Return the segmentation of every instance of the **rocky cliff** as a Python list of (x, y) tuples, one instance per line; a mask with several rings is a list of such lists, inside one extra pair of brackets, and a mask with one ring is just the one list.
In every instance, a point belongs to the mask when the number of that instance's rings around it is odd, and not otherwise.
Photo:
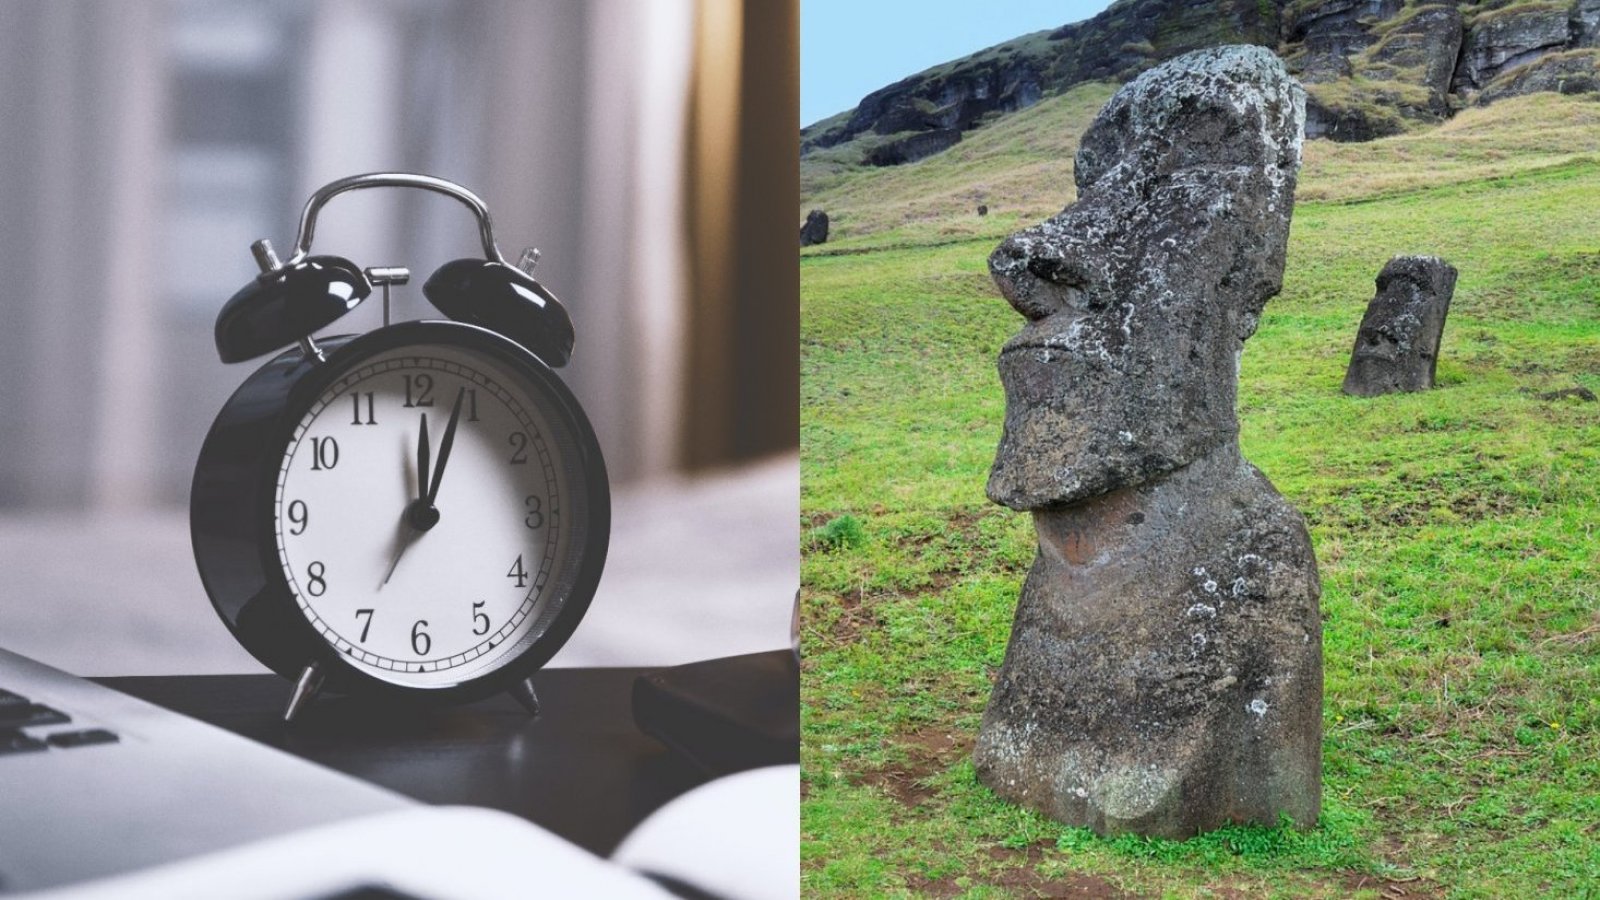
[(1445, 0), (1120, 0), (1092, 19), (1025, 36), (917, 74), (867, 95), (856, 108), (801, 129), (802, 156), (833, 148), (849, 148), (856, 162), (890, 166), (926, 157), (958, 143), (962, 133), (1084, 81), (1124, 81), (1169, 58), (1202, 46), (1245, 43), (1273, 48), (1308, 89), (1307, 136), (1359, 141), (1403, 131), (1415, 124), (1440, 121), (1464, 106), (1535, 91), (1600, 92), (1600, 0), (1484, 0), (1476, 5)]

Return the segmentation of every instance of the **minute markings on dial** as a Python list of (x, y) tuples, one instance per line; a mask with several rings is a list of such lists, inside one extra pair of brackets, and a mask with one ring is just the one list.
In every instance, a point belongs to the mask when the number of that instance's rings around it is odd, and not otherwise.
[[(280, 554), (285, 554), (285, 575), (298, 602), (312, 623), (337, 649), (373, 667), (401, 672), (438, 671), (460, 665), (510, 641), (521, 624), (539, 611), (540, 592), (550, 576), (559, 526), (554, 519), (560, 489), (555, 478), (556, 468), (539, 427), (523, 407), (522, 395), (515, 396), (482, 372), (445, 359), (407, 356), (374, 362), (350, 371), (326, 390), (320, 400), (304, 416), (292, 439), (278, 483), (277, 528)], [(505, 440), (506, 432), (497, 430), (507, 423), (513, 433), (520, 432), (528, 437), (528, 462), (535, 463), (528, 475), (539, 481), (540, 488), (532, 495), (516, 487), (534, 488), (525, 476), (516, 476), (506, 487), (515, 492), (511, 505), (521, 507), (518, 517), (510, 521), (517, 532), (533, 538), (533, 545), (519, 544), (535, 554), (528, 561), (529, 584), (526, 591), (517, 591), (524, 598), (515, 605), (502, 607), (497, 613), (491, 604), (487, 611), (496, 628), (479, 635), (486, 622), (477, 615), (486, 608), (472, 605), (477, 598), (461, 597), (465, 601), (459, 616), (444, 612), (427, 612), (423, 614), (432, 624), (422, 629), (432, 635), (429, 641), (418, 639), (414, 646), (429, 645), (439, 656), (418, 660), (408, 654), (379, 655), (340, 634), (342, 630), (353, 629), (348, 638), (357, 638), (363, 630), (369, 630), (368, 639), (379, 640), (383, 631), (385, 614), (383, 609), (358, 621), (355, 617), (354, 607), (369, 608), (385, 604), (374, 604), (368, 598), (376, 599), (371, 587), (357, 586), (364, 578), (329, 581), (324, 597), (308, 598), (305, 592), (305, 554), (315, 553), (333, 530), (334, 520), (323, 522), (329, 530), (315, 544), (302, 544), (300, 535), (309, 531), (297, 521), (307, 518), (302, 507), (297, 507), (298, 516), (288, 519), (284, 493), (299, 476), (292, 476), (290, 470), (298, 456), (301, 461), (295, 471), (306, 470), (311, 438), (324, 436), (330, 424), (354, 425), (354, 406), (349, 398), (359, 385), (362, 398), (372, 389), (377, 391), (376, 427), (371, 432), (385, 431), (381, 426), (388, 423), (387, 434), (393, 435), (399, 425), (392, 412), (386, 421), (383, 411), (385, 404), (400, 406), (402, 384), (397, 376), (405, 373), (418, 374), (418, 369), (432, 371), (432, 386), (448, 390), (448, 386), (458, 387), (454, 416), (458, 423), (474, 421), (471, 413), (477, 413), (484, 423), (471, 428), (492, 428), (477, 441)], [(445, 440), (440, 440), (438, 461), (431, 460), (426, 476), (419, 470), (413, 497), (422, 500), (430, 499), (422, 493), (424, 484), (434, 500), (438, 499), (444, 464), (451, 456), (444, 451)], [(337, 469), (317, 478), (332, 478), (341, 483), (357, 474), (372, 456), (370, 449), (362, 456), (360, 443), (344, 448)], [(538, 502), (551, 515), (547, 533), (541, 538), (528, 534), (532, 525), (525, 521), (532, 509), (525, 501), (525, 495), (540, 497)], [(394, 625), (405, 632), (398, 639), (389, 641), (397, 652), (402, 639), (408, 651), (414, 648), (409, 630), (419, 617), (413, 614), (406, 622)], [(441, 629), (453, 626), (444, 624), (456, 618), (461, 638), (470, 632), (476, 641), (471, 647)], [(327, 406), (339, 403), (337, 419), (319, 417)], [(461, 452), (460, 435), (449, 435), (448, 425), (445, 433), (453, 439), (454, 456)], [(444, 501), (453, 513), (456, 494), (454, 487)], [(326, 499), (319, 507), (317, 497), (308, 495), (312, 507), (328, 510)], [(456, 375), (462, 382), (454, 386), (439, 377)], [(361, 402), (362, 425), (366, 425), (367, 402)], [(479, 401), (492, 397), (499, 401), (484, 408)], [(361, 489), (329, 485), (335, 492)], [(452, 478), (457, 481), (467, 476), (458, 471)], [(296, 552), (286, 544), (292, 534)], [(421, 409), (414, 421), (421, 426)], [(499, 456), (501, 466), (508, 461), (506, 456)], [(299, 559), (299, 565), (289, 565), (290, 559)], [(339, 566), (341, 572), (351, 567), (346, 563)], [(477, 398), (478, 389), (482, 389), (485, 397)], [(497, 528), (501, 526), (484, 523), (484, 527)], [(463, 587), (463, 594), (470, 594), (470, 589)], [(461, 515), (472, 515), (469, 508)]]

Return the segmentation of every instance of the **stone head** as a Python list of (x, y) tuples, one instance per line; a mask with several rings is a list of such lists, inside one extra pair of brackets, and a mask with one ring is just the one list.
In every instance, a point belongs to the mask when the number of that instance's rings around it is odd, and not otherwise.
[(1055, 217), (1008, 237), (989, 258), (991, 272), (1003, 295), (1028, 322), (1002, 349), (999, 366), (1007, 400), (1005, 428), (988, 485), (989, 498), (1016, 509), (1039, 509), (1072, 503), (1170, 472), (1237, 436), (1235, 400), (1238, 357), (1266, 301), (1280, 290), (1304, 121), (1304, 92), (1270, 51), (1242, 45), (1196, 51), (1154, 68), (1123, 87), (1102, 110), (1082, 140), (1076, 161), (1077, 200)]

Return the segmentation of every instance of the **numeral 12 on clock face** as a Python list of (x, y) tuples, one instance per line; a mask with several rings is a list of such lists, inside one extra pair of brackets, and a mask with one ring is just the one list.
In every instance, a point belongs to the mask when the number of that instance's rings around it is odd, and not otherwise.
[(563, 515), (574, 486), (564, 483), (561, 448), (535, 399), (495, 365), (456, 348), (418, 346), (380, 355), (349, 371), (326, 388), (297, 424), (276, 478), (275, 511), (278, 557), (286, 583), (309, 622), (348, 662), (383, 680), (416, 687), (453, 685), (488, 669), (538, 636), (550, 613), (550, 586), (560, 581), (570, 535), (563, 530)]

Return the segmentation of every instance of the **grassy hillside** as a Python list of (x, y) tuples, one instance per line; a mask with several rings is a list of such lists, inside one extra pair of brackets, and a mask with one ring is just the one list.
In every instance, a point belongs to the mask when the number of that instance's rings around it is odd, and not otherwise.
[[(951, 156), (882, 172), (810, 172), (803, 194), (838, 222), (838, 239), (802, 255), (803, 763), (803, 882), (807, 896), (1189, 896), (1466, 897), (1581, 896), (1600, 880), (1600, 404), (1538, 395), (1580, 385), (1600, 392), (1600, 105), (1546, 94), (1466, 112), (1442, 128), (1364, 145), (1308, 145), (1285, 282), (1244, 354), (1240, 393), (1243, 450), (1308, 517), (1322, 572), (1325, 629), (1324, 818), (1313, 832), (1238, 827), (1184, 843), (1096, 837), (1005, 805), (975, 781), (969, 754), (1034, 544), (1028, 518), (986, 503), (982, 492), (1004, 411), (993, 356), (1021, 321), (989, 285), (984, 259), (1004, 231), (1057, 209), (1070, 199), (1068, 153), (1097, 101), (1092, 94), (1059, 97), (1001, 123), (1017, 143), (966, 141)], [(1382, 263), (1396, 253), (1439, 253), (1461, 269), (1433, 392), (1362, 400), (1338, 392), (1354, 333)], [(997, 214), (979, 220), (967, 210), (981, 184)]]
[[(875, 137), (870, 136), (808, 155), (801, 162), (802, 211), (820, 207), (830, 215), (830, 243), (817, 248), (822, 251), (987, 235), (1056, 213), (1073, 195), (1071, 148), (1117, 86), (1092, 82), (1045, 100), (1021, 114), (1013, 114), (967, 134), (961, 144), (919, 162), (880, 169), (859, 162)], [(989, 216), (980, 218), (975, 211), (978, 204), (988, 204)]]
[[(1056, 212), (1073, 199), (1072, 156), (1077, 140), (1116, 88), (1115, 84), (1086, 84), (971, 133), (956, 147), (919, 162), (881, 169), (860, 164), (864, 146), (856, 142), (812, 154), (801, 161), (801, 220), (808, 209), (827, 210), (832, 228), (829, 242), (803, 252), (822, 255), (880, 247), (1003, 234)], [(1441, 185), (1506, 176), (1600, 157), (1600, 96), (1539, 93), (1486, 107), (1470, 108), (1438, 127), (1367, 143), (1340, 144), (1320, 139), (1306, 144), (1298, 199), (1351, 201)], [(990, 215), (980, 218), (974, 210), (980, 202), (989, 205)]]

